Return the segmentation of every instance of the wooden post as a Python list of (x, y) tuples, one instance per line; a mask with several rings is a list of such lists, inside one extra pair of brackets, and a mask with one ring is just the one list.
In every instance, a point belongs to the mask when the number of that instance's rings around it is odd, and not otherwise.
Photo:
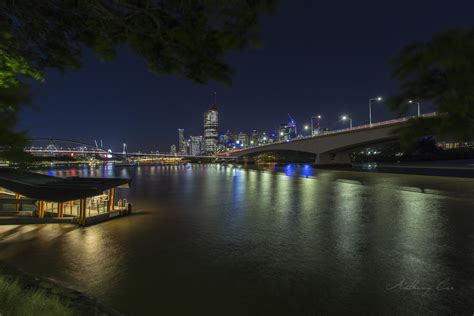
[(58, 217), (62, 218), (64, 215), (64, 203), (58, 203)]
[(81, 225), (85, 225), (86, 203), (86, 199), (81, 199), (80, 202), (80, 209), (79, 222)]
[[(18, 203), (16, 205), (16, 212), (18, 212), (22, 210), (22, 205)], [(16, 200), (20, 200), (21, 198), (20, 194), (16, 194), (15, 196)]]
[(112, 201), (112, 195), (111, 190), (108, 190), (107, 193), (107, 212), (110, 212), (112, 208), (111, 199)]
[(112, 212), (114, 210), (115, 198), (115, 188), (112, 188), (111, 191), (111, 208)]
[(45, 208), (45, 201), (39, 201), (38, 204), (38, 218), (44, 218)]

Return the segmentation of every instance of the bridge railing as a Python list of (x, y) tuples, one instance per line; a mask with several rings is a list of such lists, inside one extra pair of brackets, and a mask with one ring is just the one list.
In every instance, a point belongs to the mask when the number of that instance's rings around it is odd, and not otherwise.
[[(358, 130), (367, 128), (371, 128), (379, 126), (390, 125), (392, 124), (405, 122), (411, 119), (417, 118), (419, 116), (408, 116), (410, 117), (406, 117), (379, 122), (370, 124), (360, 125), (350, 128), (341, 129), (332, 131), (324, 132), (320, 134), (312, 136), (308, 136), (304, 138), (309, 138), (316, 137), (324, 135), (333, 134), (349, 131)], [(432, 117), (437, 115), (437, 112), (431, 112), (433, 113), (428, 113), (420, 115), (420, 117)]]

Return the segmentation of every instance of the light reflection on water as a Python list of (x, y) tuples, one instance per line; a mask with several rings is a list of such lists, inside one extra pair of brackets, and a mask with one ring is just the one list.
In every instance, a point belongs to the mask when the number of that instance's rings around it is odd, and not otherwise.
[[(269, 167), (262, 171), (216, 165), (183, 165), (125, 168), (101, 167), (52, 170), (58, 176), (87, 176), (132, 177), (132, 188), (118, 193), (132, 202), (136, 215), (85, 228), (53, 225), (48, 226), (0, 227), (0, 258), (31, 272), (54, 278), (97, 297), (127, 314), (184, 314), (204, 312), (217, 315), (271, 314), (276, 315), (311, 315), (321, 313), (388, 313), (417, 314), (448, 311), (455, 313), (470, 312), (472, 292), (469, 284), (473, 274), (472, 199), (420, 193), (428, 188), (445, 189), (459, 186), (471, 193), (474, 181), (431, 177), (396, 176), (345, 172), (319, 171), (305, 165), (292, 164), (287, 166)], [(405, 279), (420, 286), (436, 286), (437, 282), (448, 279), (454, 290), (438, 291), (425, 295), (413, 290), (386, 290), (390, 286)]]

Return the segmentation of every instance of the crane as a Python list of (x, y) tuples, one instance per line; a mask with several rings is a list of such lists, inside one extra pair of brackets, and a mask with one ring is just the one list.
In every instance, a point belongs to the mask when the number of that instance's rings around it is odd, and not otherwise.
[(290, 122), (294, 122), (294, 120), (288, 112), (288, 116), (290, 120)]

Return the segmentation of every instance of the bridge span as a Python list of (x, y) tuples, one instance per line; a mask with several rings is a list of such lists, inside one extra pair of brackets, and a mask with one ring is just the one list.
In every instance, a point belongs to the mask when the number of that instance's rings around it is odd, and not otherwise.
[[(235, 158), (250, 157), (260, 153), (276, 151), (295, 151), (316, 154), (316, 159), (315, 164), (321, 165), (350, 164), (351, 162), (349, 154), (353, 149), (358, 147), (390, 141), (398, 138), (397, 129), (406, 125), (409, 120), (417, 117), (414, 116), (360, 126), (334, 131), (326, 132), (323, 134), (296, 139), (289, 141), (276, 142), (264, 145), (235, 150), (221, 154), (221, 157)], [(438, 115), (435, 113), (423, 114), (422, 117), (428, 117)]]
[[(208, 159), (217, 158), (213, 155), (192, 155), (175, 153), (157, 152), (152, 152), (148, 153), (144, 152), (114, 152), (95, 145), (70, 139), (48, 138), (33, 138), (28, 140), (33, 143), (38, 142), (47, 142), (48, 146), (31, 146), (24, 148), (24, 151), (33, 155), (45, 157), (56, 155), (61, 156), (69, 156), (73, 157), (78, 156), (99, 156), (103, 158), (110, 159), (127, 160), (131, 158), (156, 158), (191, 159)], [(57, 144), (69, 144), (69, 146), (60, 146)]]

